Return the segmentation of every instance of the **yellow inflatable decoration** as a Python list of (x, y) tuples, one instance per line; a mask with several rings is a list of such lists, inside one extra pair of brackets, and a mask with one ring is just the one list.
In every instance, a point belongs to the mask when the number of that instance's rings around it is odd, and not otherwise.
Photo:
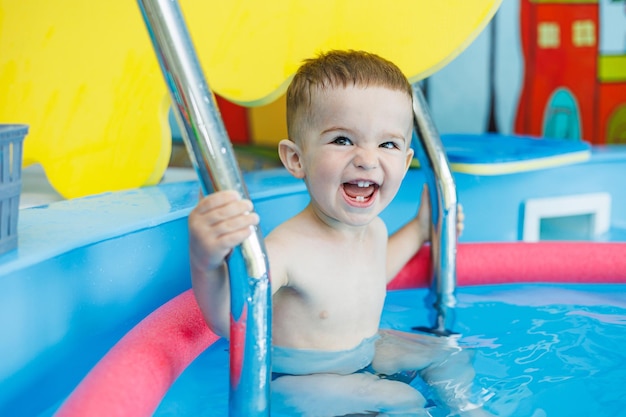
[[(24, 164), (41, 163), (51, 184), (59, 193), (68, 198), (153, 184), (159, 181), (167, 166), (171, 150), (170, 130), (167, 122), (168, 102), (165, 86), (137, 4), (133, 1), (117, 0), (96, 2), (80, 0), (0, 0), (0, 122), (30, 124), (30, 131), (24, 145)], [(275, 0), (271, 1), (237, 0), (222, 1), (181, 0), (181, 5), (208, 82), (215, 92), (233, 101), (250, 106), (268, 103), (283, 93), (290, 77), (303, 59), (327, 49), (365, 49), (395, 61), (413, 81), (428, 76), (452, 60), (476, 37), (496, 11), (501, 0), (429, 0), (377, 1), (355, 0), (327, 1)]]

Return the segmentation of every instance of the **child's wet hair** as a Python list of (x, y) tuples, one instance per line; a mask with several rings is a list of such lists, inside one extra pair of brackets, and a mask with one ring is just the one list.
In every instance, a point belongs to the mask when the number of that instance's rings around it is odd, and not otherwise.
[(335, 88), (345, 88), (350, 86), (361, 87), (377, 86), (405, 92), (410, 100), (412, 96), (412, 87), (404, 74), (395, 64), (373, 53), (349, 50), (343, 51), (332, 50), (321, 54), (314, 58), (305, 60), (296, 73), (288, 88), (286, 96), (287, 104), (287, 124), (289, 137), (293, 138), (296, 133), (294, 125), (297, 112), (302, 109), (310, 106), (314, 91)]

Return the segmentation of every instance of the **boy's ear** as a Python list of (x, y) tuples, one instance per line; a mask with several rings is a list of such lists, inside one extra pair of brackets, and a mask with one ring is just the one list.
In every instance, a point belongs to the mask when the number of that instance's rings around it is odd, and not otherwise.
[(301, 159), (301, 151), (296, 143), (287, 139), (282, 139), (278, 145), (278, 152), (281, 161), (287, 170), (295, 177), (299, 179), (304, 178), (304, 172)]
[(405, 174), (408, 170), (411, 164), (414, 154), (414, 150), (411, 148), (410, 147), (407, 151), (406, 159)]

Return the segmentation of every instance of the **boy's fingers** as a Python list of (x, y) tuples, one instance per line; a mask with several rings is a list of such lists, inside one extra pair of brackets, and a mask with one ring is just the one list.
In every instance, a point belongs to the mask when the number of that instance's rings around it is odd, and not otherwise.
[(257, 214), (253, 212), (249, 212), (227, 219), (220, 224), (221, 227), (224, 231), (224, 233), (228, 233), (232, 231), (246, 230), (253, 226), (257, 225), (259, 218)]
[(247, 230), (252, 226), (256, 226), (259, 222), (259, 215), (253, 212), (241, 212), (235, 215), (222, 217), (206, 217), (197, 219), (199, 226), (211, 235), (218, 239), (229, 234)]
[(464, 229), (464, 215), (463, 208), (461, 204), (458, 204), (457, 207), (457, 227), (456, 225), (457, 231), (457, 236), (461, 236)]
[(221, 195), (214, 197), (216, 198), (207, 197), (198, 204), (196, 208), (198, 214), (203, 214), (212, 213), (217, 220), (239, 215), (243, 213), (248, 213), (253, 211), (253, 205), (251, 201), (246, 199), (242, 199), (238, 194), (230, 194), (228, 195)]
[(253, 233), (253, 228), (249, 226), (245, 228), (239, 229), (221, 237), (226, 246), (232, 248), (240, 244)]
[(211, 194), (205, 197), (200, 200), (197, 206), (200, 212), (204, 212), (209, 211), (236, 201), (240, 200), (244, 201), (239, 194), (235, 191), (229, 190), (225, 190), (227, 191), (222, 191)]

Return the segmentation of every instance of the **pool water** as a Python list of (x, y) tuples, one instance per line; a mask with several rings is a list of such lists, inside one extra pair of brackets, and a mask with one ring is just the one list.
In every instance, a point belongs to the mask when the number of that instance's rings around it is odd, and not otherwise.
[[(459, 287), (455, 330), (461, 334), (460, 343), (473, 349), (477, 383), (491, 394), (485, 407), (496, 415), (516, 417), (584, 417), (595, 415), (618, 417), (626, 415), (626, 392), (623, 388), (626, 373), (626, 285), (517, 285)], [(228, 343), (220, 339), (192, 363), (171, 388), (154, 415), (159, 416), (224, 416), (228, 414)], [(382, 319), (382, 327), (408, 331), (414, 326), (427, 324), (427, 314), (424, 306), (425, 290), (389, 291)], [(433, 408), (428, 410), (435, 417), (448, 415), (443, 409)]]

